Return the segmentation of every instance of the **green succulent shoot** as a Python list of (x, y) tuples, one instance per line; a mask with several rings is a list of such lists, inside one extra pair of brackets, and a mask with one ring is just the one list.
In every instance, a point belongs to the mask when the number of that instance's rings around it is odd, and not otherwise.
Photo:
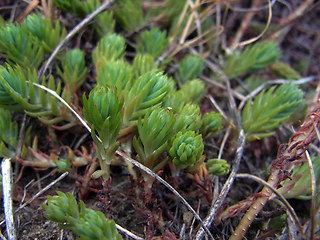
[(135, 149), (138, 154), (138, 160), (143, 164), (149, 168), (156, 172), (162, 168), (166, 164), (167, 158), (163, 161), (158, 158), (164, 151), (168, 149), (168, 143), (173, 133), (174, 117), (171, 111), (157, 107), (147, 113), (144, 117), (139, 119), (137, 127), (138, 127), (139, 138), (134, 137), (133, 141), (133, 145)]
[[(36, 71), (34, 70), (23, 70), (20, 66), (12, 67), (8, 65), (4, 66), (0, 66), (0, 105), (6, 108), (20, 111), (24, 111), (29, 115), (33, 117), (38, 117), (40, 121), (46, 124), (55, 124), (63, 120), (67, 121), (71, 123), (75, 122), (75, 118), (71, 113), (64, 111), (62, 106), (59, 100), (47, 92), (34, 85), (33, 83), (39, 84)], [(43, 79), (42, 85), (56, 92), (58, 96), (61, 92), (61, 87), (59, 83), (56, 88), (53, 78), (50, 76), (47, 84)]]
[(132, 125), (130, 124), (136, 125), (139, 118), (144, 116), (152, 107), (160, 106), (164, 98), (170, 89), (171, 87), (171, 83), (167, 77), (161, 72), (154, 70), (156, 71), (151, 71), (144, 74), (134, 81), (132, 87), (127, 86), (124, 94), (124, 103), (125, 103), (123, 115), (123, 121), (125, 127)]
[(47, 53), (51, 53), (66, 35), (66, 31), (65, 29), (60, 27), (60, 23), (61, 22), (57, 21), (54, 26), (50, 20), (43, 17), (43, 16), (36, 14), (31, 14), (26, 17), (22, 24), (22, 30), (28, 33), (29, 33), (30, 37), (35, 38), (39, 41), (43, 47), (44, 51)]
[(202, 118), (201, 128), (201, 132), (204, 136), (208, 136), (216, 132), (222, 128), (222, 115), (219, 113), (211, 112), (207, 112), (209, 113), (205, 113)]
[(221, 159), (209, 159), (208, 161), (207, 159), (206, 165), (209, 175), (214, 176), (212, 175), (219, 176), (223, 176), (228, 174), (230, 169), (230, 165), (225, 161), (227, 160)]
[(140, 0), (119, 0), (121, 1), (116, 1), (116, 5), (114, 9), (115, 16), (118, 23), (122, 26), (124, 30), (128, 32), (132, 32), (141, 26), (144, 22), (143, 12), (142, 5), (142, 1)]
[(84, 17), (95, 10), (97, 8), (101, 5), (100, 0), (80, 0), (82, 1), (76, 0), (54, 0), (54, 3), (56, 7), (65, 11), (69, 12), (75, 16)]
[[(97, 146), (99, 159), (101, 170), (96, 171), (93, 176), (95, 178), (102, 176), (106, 179), (110, 178), (109, 177), (109, 170), (111, 162), (113, 158), (114, 153), (117, 149), (119, 145), (117, 139), (121, 125), (121, 110), (124, 103), (118, 99), (115, 92), (108, 88), (97, 86), (90, 93), (88, 99), (83, 95), (83, 113), (86, 119), (92, 126), (92, 136)], [(95, 134), (96, 130), (101, 140), (101, 144)]]
[(156, 59), (167, 49), (169, 42), (168, 38), (167, 37), (166, 31), (161, 31), (158, 27), (154, 27), (149, 30), (142, 31), (140, 35), (140, 40), (137, 47), (138, 53), (142, 53), (151, 55), (155, 59)]
[(113, 17), (114, 17), (113, 11), (104, 11), (104, 12), (95, 17), (95, 21), (94, 28), (96, 32), (97, 32), (99, 36), (103, 36), (114, 31), (115, 25), (115, 21)]
[(224, 68), (224, 73), (231, 79), (238, 77), (248, 72), (256, 71), (264, 68), (270, 65), (278, 60), (281, 56), (281, 52), (278, 46), (275, 42), (269, 41), (262, 42), (256, 43), (251, 46), (247, 47), (241, 54), (235, 53), (231, 55), (228, 59)]
[(9, 111), (5, 109), (1, 108), (0, 109), (0, 156), (3, 157), (15, 157), (16, 155), (16, 149), (18, 140), (18, 127), (16, 122), (12, 122), (11, 115)]
[(176, 121), (174, 125), (174, 128), (176, 133), (181, 131), (184, 132), (192, 130), (190, 131), (197, 131), (200, 129), (201, 125), (201, 115), (199, 105), (189, 103), (179, 108), (175, 111), (173, 112), (177, 112), (176, 115)]
[(204, 68), (204, 61), (202, 57), (198, 55), (187, 55), (181, 62), (179, 65), (178, 70), (178, 72), (176, 78), (179, 79), (182, 84), (185, 84), (186, 82), (196, 78), (201, 74)]
[[(96, 9), (101, 5), (101, 1), (99, 0), (80, 0), (82, 1), (76, 0), (54, 0), (54, 3), (56, 7), (62, 10), (70, 13), (75, 16), (84, 17), (92, 12)], [(99, 36), (102, 36), (108, 33), (113, 32), (115, 25), (115, 21), (113, 18), (113, 12), (111, 11), (104, 11), (104, 12), (95, 17), (95, 21), (93, 24), (93, 29), (97, 32)]]
[(10, 23), (5, 26), (7, 27), (0, 28), (0, 52), (5, 54), (9, 58), (6, 60), (10, 63), (14, 63), (19, 64), (27, 68), (38, 68), (43, 60), (43, 53), (44, 53), (42, 45), (39, 42), (39, 40), (30, 38), (30, 33), (23, 30), (20, 25), (15, 25)]
[(198, 79), (192, 79), (194, 80), (187, 81), (178, 91), (182, 93), (183, 97), (182, 98), (189, 102), (197, 104), (200, 102), (203, 96), (204, 90), (205, 85), (204, 82)]
[(281, 78), (293, 80), (297, 80), (301, 78), (300, 74), (290, 66), (284, 62), (278, 61), (277, 62), (273, 64), (270, 66), (273, 73), (277, 76)]
[(47, 205), (43, 205), (42, 208), (44, 209), (45, 213), (45, 217), (51, 221), (59, 223), (59, 226), (68, 229), (72, 228), (72, 227), (78, 220), (80, 216), (79, 209), (77, 202), (71, 193), (69, 193), (65, 194), (59, 191), (58, 191), (56, 196), (49, 196), (47, 197), (48, 201)]
[[(297, 199), (306, 200), (312, 198), (312, 194), (311, 179), (310, 170), (308, 162), (300, 163), (293, 166), (293, 172), (292, 176), (281, 183), (281, 188), (278, 189), (279, 193), (283, 194), (286, 199), (296, 198)], [(315, 174), (315, 178), (317, 181), (317, 185), (319, 188), (320, 172), (320, 156), (316, 157), (312, 157), (313, 166), (313, 170)]]
[(132, 82), (134, 78), (134, 71), (132, 66), (122, 60), (116, 60), (118, 61), (111, 60), (107, 65), (100, 69), (97, 73), (96, 81), (99, 86), (106, 86), (116, 90), (119, 95), (123, 96), (125, 87), (128, 86), (132, 86)]
[(186, 132), (180, 132), (175, 136), (171, 147), (169, 153), (172, 158), (172, 162), (178, 167), (182, 169), (189, 168), (189, 170), (196, 170), (200, 163), (202, 163), (204, 159), (203, 158), (204, 144), (203, 146), (202, 134), (197, 134), (193, 131), (188, 131)]
[(291, 84), (284, 84), (277, 88), (273, 87), (266, 91), (262, 91), (253, 102), (251, 98), (245, 106), (242, 113), (242, 120), (243, 128), (247, 136), (247, 140), (250, 141), (274, 135), (274, 132), (266, 132), (277, 128), (284, 122), (289, 119), (291, 115), (301, 103), (303, 98), (303, 94), (301, 90), (295, 85)]
[(62, 66), (62, 70), (58, 68), (58, 73), (59, 75), (62, 79), (69, 90), (71, 94), (74, 94), (77, 90), (84, 82), (86, 78), (87, 70), (86, 66), (85, 65), (84, 53), (82, 50), (78, 49), (75, 49), (68, 51), (63, 60), (61, 64)]
[(137, 54), (134, 59), (132, 65), (136, 73), (136, 76), (140, 76), (148, 72), (153, 70), (157, 67), (155, 63), (155, 60), (153, 56), (149, 54)]
[(103, 213), (99, 211), (95, 211), (91, 209), (85, 207), (85, 205), (82, 201), (78, 204), (74, 196), (70, 193), (63, 193), (58, 191), (56, 196), (48, 196), (47, 205), (41, 205), (45, 212), (45, 217), (50, 220), (58, 223), (60, 228), (64, 229), (71, 230), (80, 237), (77, 239), (95, 240), (99, 239), (100, 240), (106, 239), (115, 240), (120, 240), (122, 239), (121, 235), (117, 232), (116, 226), (113, 220), (107, 219)]
[(80, 218), (78, 223), (73, 227), (73, 231), (81, 237), (78, 239), (89, 240), (94, 240), (98, 239), (101, 240), (105, 239), (116, 240), (122, 240), (122, 236), (118, 232), (115, 224), (113, 220), (108, 220), (102, 212), (93, 210), (89, 208), (82, 207), (80, 214)]
[(96, 47), (92, 53), (92, 58), (96, 68), (96, 71), (99, 72), (101, 67), (102, 68), (108, 64), (110, 62), (108, 61), (117, 60), (121, 60), (123, 57), (125, 52), (126, 46), (124, 37), (120, 35), (115, 34), (111, 33), (108, 33), (100, 39)]

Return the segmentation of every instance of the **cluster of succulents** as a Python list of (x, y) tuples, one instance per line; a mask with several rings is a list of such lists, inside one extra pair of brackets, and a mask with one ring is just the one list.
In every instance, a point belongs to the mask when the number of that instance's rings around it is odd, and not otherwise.
[(85, 205), (81, 200), (78, 204), (74, 196), (70, 193), (66, 194), (58, 191), (56, 196), (48, 196), (48, 203), (42, 207), (45, 211), (46, 218), (54, 222), (58, 223), (60, 227), (64, 229), (71, 230), (78, 235), (80, 239), (94, 240), (99, 239), (121, 240), (122, 236), (118, 232), (114, 221), (107, 219), (103, 213), (99, 211), (95, 211), (91, 209), (85, 207)]
[[(40, 66), (49, 55), (66, 35), (66, 30), (59, 21), (54, 22), (37, 14), (31, 14), (18, 24), (6, 23), (0, 28), (0, 53), (5, 55), (6, 63), (0, 67), (0, 156), (15, 157), (18, 137), (18, 128), (16, 123), (12, 122), (10, 110), (24, 113), (29, 116), (40, 120), (43, 124), (62, 129), (73, 127), (79, 123), (77, 118), (66, 108), (65, 104), (72, 106), (83, 115), (86, 122), (90, 125), (91, 135), (97, 151), (93, 155), (92, 159), (98, 158), (98, 167), (88, 160), (80, 164), (95, 166), (88, 178), (110, 180), (110, 166), (121, 162), (115, 153), (120, 149), (154, 172), (164, 169), (168, 163), (172, 164), (180, 171), (186, 171), (190, 175), (195, 174), (200, 166), (204, 166), (211, 176), (226, 176), (229, 172), (230, 166), (226, 160), (213, 158), (206, 160), (204, 139), (209, 139), (219, 133), (223, 125), (222, 114), (208, 109), (200, 109), (200, 104), (206, 92), (205, 85), (200, 78), (206, 67), (204, 56), (200, 54), (188, 53), (181, 56), (166, 55), (169, 45), (175, 42), (180, 30), (174, 27), (188, 24), (186, 20), (178, 19), (186, 1), (165, 0), (166, 15), (172, 24), (171, 29), (161, 29), (157, 26), (145, 25), (149, 16), (144, 11), (141, 0), (123, 0), (116, 2), (114, 8), (96, 16), (92, 25), (94, 39), (98, 39), (90, 56), (82, 48), (65, 49), (58, 54), (56, 66), (52, 66), (52, 73), (39, 79)], [(295, 84), (283, 84), (278, 87), (273, 86), (263, 91), (254, 98), (249, 99), (241, 111), (241, 125), (245, 132), (247, 141), (253, 141), (273, 135), (275, 129), (288, 120), (303, 100), (303, 92)], [(102, 213), (86, 208), (83, 202), (77, 203), (71, 194), (64, 194), (58, 191), (58, 196), (48, 197), (48, 204), (44, 206), (47, 218), (59, 223), (60, 227), (72, 230), (84, 239), (121, 239), (113, 221), (106, 219)], [(231, 80), (256, 72), (269, 66), (280, 76), (298, 78), (298, 74), (288, 67), (277, 68), (276, 63), (282, 55), (275, 41), (257, 42), (240, 52), (234, 52), (229, 56), (224, 56), (222, 71)], [(84, 17), (102, 5), (100, 0), (85, 0), (81, 1), (53, 0), (55, 7), (79, 17)], [(70, 160), (70, 149), (68, 157), (50, 159), (50, 166), (57, 167), (59, 172), (70, 170), (76, 161)], [(130, 41), (115, 31), (116, 26), (130, 36), (134, 36)], [(126, 52), (127, 49), (134, 52), (134, 57)], [(305, 165), (296, 174), (305, 171)], [(299, 182), (297, 175), (293, 175), (297, 182)], [(230, 118), (230, 125), (235, 126)], [(173, 68), (175, 73), (168, 72)], [(87, 81), (89, 76), (92, 81)]]

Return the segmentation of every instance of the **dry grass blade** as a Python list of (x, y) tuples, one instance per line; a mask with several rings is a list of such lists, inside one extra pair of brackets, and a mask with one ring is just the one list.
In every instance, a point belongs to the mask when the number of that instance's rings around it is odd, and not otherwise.
[[(61, 175), (55, 180), (49, 184), (44, 188), (23, 204), (18, 207), (20, 208), (18, 208), (13, 212), (16, 213), (32, 202), (34, 200), (53, 186), (58, 182), (60, 181), (68, 175), (68, 172), (66, 172)], [(0, 227), (4, 222), (6, 221), (2, 221), (1, 223), (0, 221)]]
[(239, 46), (243, 46), (247, 45), (256, 41), (262, 37), (269, 27), (272, 17), (272, 6), (270, 2), (270, 0), (268, 0), (269, 7), (268, 9), (269, 15), (268, 13), (268, 18), (265, 28), (263, 30), (258, 36), (245, 41), (241, 42), (234, 46), (234, 48), (237, 48)]
[(302, 78), (298, 80), (281, 79), (271, 80), (264, 83), (259, 86), (251, 92), (243, 99), (239, 105), (239, 109), (242, 109), (247, 101), (251, 98), (255, 96), (260, 92), (266, 87), (270, 85), (277, 84), (284, 84), (288, 83), (297, 84), (304, 84), (315, 80), (316, 78), (315, 76), (312, 76), (308, 77)]
[(12, 198), (12, 178), (11, 159), (9, 158), (5, 158), (2, 160), (1, 167), (2, 176), (3, 196), (4, 205), (5, 217), (6, 227), (7, 231), (7, 235), (9, 240), (15, 240), (17, 239), (16, 234), (13, 215)]
[(38, 6), (39, 2), (38, 0), (34, 0), (30, 2), (28, 6), (23, 13), (17, 20), (16, 22), (21, 23), (24, 19), (32, 10)]
[[(311, 220), (310, 235), (310, 239), (313, 240), (315, 239), (316, 220), (316, 209), (317, 191), (317, 184), (314, 170), (313, 165), (309, 152), (306, 149), (305, 153), (308, 161), (310, 171), (311, 179), (311, 191), (312, 195), (311, 204), (311, 212), (310, 210), (311, 216)], [(318, 135), (318, 130), (319, 129), (315, 128), (317, 133)]]
[(116, 151), (117, 154), (127, 161), (128, 161), (151, 176), (155, 178), (161, 183), (165, 186), (173, 193), (177, 196), (182, 203), (186, 205), (186, 206), (193, 214), (196, 219), (200, 222), (202, 227), (203, 227), (205, 232), (209, 235), (211, 239), (214, 239), (207, 227), (200, 217), (196, 212), (184, 198), (168, 183), (166, 181), (156, 174), (151, 170), (140, 163), (131, 158), (130, 158), (123, 153), (119, 151)]
[(125, 234), (133, 239), (138, 240), (142, 240), (144, 239), (134, 234), (121, 226), (117, 224), (116, 225), (117, 230)]

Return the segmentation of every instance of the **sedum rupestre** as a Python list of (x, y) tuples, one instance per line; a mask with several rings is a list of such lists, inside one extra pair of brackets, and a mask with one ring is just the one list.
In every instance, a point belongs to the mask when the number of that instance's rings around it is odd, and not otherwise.
[(79, 205), (74, 197), (71, 193), (63, 193), (58, 191), (56, 196), (48, 196), (48, 201), (47, 205), (42, 206), (45, 212), (45, 217), (50, 220), (58, 223), (60, 228), (65, 229), (71, 230), (76, 233), (80, 237), (77, 239), (96, 240), (101, 240), (105, 239), (112, 240), (120, 240), (122, 239), (121, 235), (117, 232), (116, 226), (113, 220), (107, 219), (103, 213), (99, 211), (95, 211), (91, 209), (85, 207), (85, 205), (81, 200)]
[(203, 162), (203, 153), (204, 147), (202, 138), (201, 134), (197, 134), (193, 131), (188, 131), (184, 133), (182, 132), (178, 132), (174, 139), (171, 147), (169, 153), (172, 158), (172, 162), (177, 166), (182, 169), (189, 167), (190, 169), (194, 169), (198, 165), (197, 162)]

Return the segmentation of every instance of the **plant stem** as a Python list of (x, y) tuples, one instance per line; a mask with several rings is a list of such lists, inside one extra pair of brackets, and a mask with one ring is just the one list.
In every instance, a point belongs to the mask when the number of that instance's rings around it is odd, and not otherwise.
[[(264, 206), (272, 194), (273, 193), (271, 189), (267, 187), (264, 187), (260, 193), (261, 195), (262, 196), (258, 197), (254, 203), (246, 213), (244, 217), (243, 217), (235, 230), (233, 234), (229, 239), (230, 240), (239, 240), (243, 238), (250, 225)], [(280, 171), (279, 169), (275, 169), (271, 174), (268, 180), (268, 183), (272, 186), (276, 188), (279, 182), (279, 175)]]

